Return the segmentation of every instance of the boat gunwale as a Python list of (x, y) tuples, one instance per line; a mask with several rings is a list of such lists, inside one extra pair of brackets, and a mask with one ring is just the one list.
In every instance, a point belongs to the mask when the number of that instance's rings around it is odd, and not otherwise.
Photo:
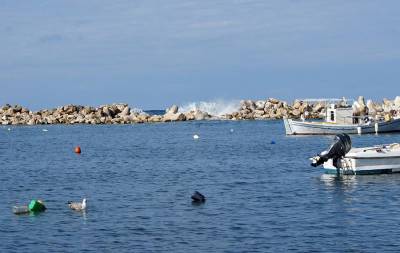
[[(344, 132), (348, 134), (357, 134), (358, 132), (357, 128), (360, 127), (362, 130), (363, 134), (372, 134), (376, 133), (375, 128), (375, 124), (362, 125), (358, 124), (347, 125), (331, 123), (311, 121), (302, 121), (295, 119), (287, 119), (283, 119), (290, 128), (290, 132), (285, 126), (286, 135), (329, 135), (338, 134), (340, 130), (340, 132)], [(392, 128), (378, 131), (381, 133), (400, 132), (400, 118), (397, 118), (387, 122), (383, 121), (381, 122), (377, 122), (379, 128)], [(296, 127), (307, 128), (310, 130), (308, 131), (297, 131)], [(319, 132), (315, 132), (316, 129)]]
[(359, 156), (353, 155), (347, 156), (347, 155), (343, 158), (358, 159), (381, 159), (396, 158), (400, 158), (400, 155), (390, 156), (391, 155), (383, 156)]
[[(304, 121), (292, 119), (288, 119), (288, 122), (299, 125), (314, 126), (341, 127), (352, 128), (361, 127), (368, 128), (368, 127), (375, 128), (374, 124), (340, 124), (327, 122), (321, 121), (322, 122), (316, 121)], [(390, 121), (380, 121), (374, 122), (379, 124), (380, 126), (393, 124), (394, 123), (400, 122), (400, 118), (398, 119), (394, 119)]]

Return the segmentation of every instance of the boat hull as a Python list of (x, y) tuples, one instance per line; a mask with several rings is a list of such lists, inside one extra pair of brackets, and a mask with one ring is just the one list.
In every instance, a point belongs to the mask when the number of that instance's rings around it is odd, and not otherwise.
[[(389, 169), (378, 169), (374, 170), (360, 170), (356, 172), (344, 171), (340, 171), (339, 174), (346, 175), (370, 175), (385, 174), (400, 173), (400, 171)], [(325, 169), (325, 173), (328, 174), (336, 174), (338, 173), (336, 169), (336, 168), (334, 169)]]
[(329, 124), (321, 122), (305, 122), (296, 120), (288, 119), (284, 119), (284, 123), (285, 129), (287, 135), (332, 135), (341, 133), (354, 134), (358, 134), (360, 130), (360, 134), (369, 133), (376, 133), (395, 132), (400, 131), (400, 119), (396, 119), (391, 121), (385, 122), (379, 122), (376, 128), (375, 123), (360, 125), (349, 125)]
[(400, 152), (392, 152), (392, 154), (378, 153), (374, 154), (375, 151), (367, 151), (355, 156), (351, 154), (341, 159), (338, 164), (339, 169), (333, 166), (333, 162), (331, 159), (324, 163), (323, 167), (324, 167), (326, 173), (331, 174), (341, 174), (360, 175), (377, 174), (381, 174), (400, 173)]

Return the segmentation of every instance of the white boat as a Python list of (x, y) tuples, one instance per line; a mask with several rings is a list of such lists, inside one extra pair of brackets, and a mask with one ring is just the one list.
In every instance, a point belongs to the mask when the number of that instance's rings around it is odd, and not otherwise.
[(400, 118), (394, 119), (388, 117), (384, 119), (377, 119), (366, 116), (362, 117), (354, 117), (352, 107), (339, 107), (332, 103), (327, 109), (325, 119), (325, 121), (307, 121), (303, 120), (283, 119), (286, 133), (288, 135), (307, 135), (330, 134), (348, 133), (349, 134), (379, 133), (392, 132), (400, 131)]
[(322, 165), (326, 173), (333, 174), (355, 175), (399, 173), (400, 171), (400, 143), (387, 144), (369, 147), (355, 148), (351, 148), (351, 141), (349, 136), (345, 134), (340, 134), (335, 137), (335, 141), (328, 150), (323, 152), (315, 157), (311, 158), (312, 162), (311, 165), (315, 167), (321, 165)]

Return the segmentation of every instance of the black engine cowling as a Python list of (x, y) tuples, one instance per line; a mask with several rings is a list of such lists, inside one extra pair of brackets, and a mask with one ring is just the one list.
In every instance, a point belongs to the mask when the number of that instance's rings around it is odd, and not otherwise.
[(335, 136), (334, 141), (328, 150), (322, 152), (318, 155), (316, 157), (312, 158), (312, 161), (311, 166), (317, 167), (330, 159), (333, 159), (333, 164), (337, 169), (337, 161), (341, 158), (343, 157), (350, 151), (351, 147), (351, 140), (348, 134), (342, 133), (344, 134), (339, 134)]

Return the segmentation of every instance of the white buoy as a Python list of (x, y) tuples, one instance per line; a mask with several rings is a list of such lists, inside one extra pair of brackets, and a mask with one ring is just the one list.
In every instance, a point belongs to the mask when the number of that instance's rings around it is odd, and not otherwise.
[(193, 139), (199, 139), (199, 135), (195, 134), (194, 136), (193, 134)]
[(43, 132), (48, 132), (48, 130), (46, 129), (42, 129)]
[(375, 133), (378, 134), (379, 126), (379, 125), (376, 121), (375, 123)]
[(11, 131), (11, 128), (6, 129), (9, 131)]
[(230, 132), (233, 133), (234, 131), (234, 129), (230, 129)]
[(362, 134), (362, 130), (361, 127), (357, 127), (357, 132), (360, 136)]

